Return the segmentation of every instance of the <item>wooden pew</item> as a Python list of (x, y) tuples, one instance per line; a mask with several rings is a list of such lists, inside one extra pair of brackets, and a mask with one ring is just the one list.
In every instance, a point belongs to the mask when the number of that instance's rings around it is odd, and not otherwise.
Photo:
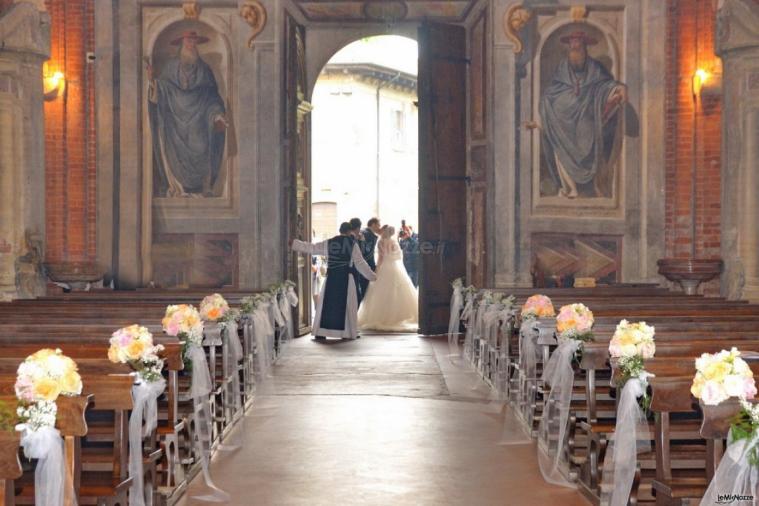
[[(159, 421), (157, 436), (161, 452), (151, 458), (161, 458), (161, 466), (155, 473), (162, 479), (156, 484), (164, 487), (166, 493), (184, 481), (185, 471), (180, 454), (189, 455), (192, 450), (189, 436), (182, 438), (186, 425), (185, 420), (178, 411), (179, 385), (179, 375), (184, 366), (181, 356), (181, 344), (174, 338), (159, 336), (156, 342), (163, 344), (165, 348), (161, 355), (165, 362), (167, 373), (167, 387), (165, 400), (159, 403)], [(107, 338), (93, 337), (82, 337), (78, 338), (57, 336), (53, 333), (47, 339), (35, 334), (29, 335), (16, 335), (0, 337), (0, 346), (19, 357), (17, 364), (25, 357), (44, 347), (50, 347), (50, 340), (55, 340), (55, 346), (61, 349), (64, 354), (74, 359), (82, 366), (86, 366), (91, 360), (99, 364), (106, 361), (109, 344)], [(111, 365), (123, 375), (131, 372), (128, 366), (120, 364)], [(102, 399), (101, 395), (96, 395), (96, 399)], [(152, 459), (150, 465), (154, 465)]]
[[(120, 364), (113, 364), (106, 359), (86, 359), (76, 358), (83, 384), (83, 396), (92, 400), (87, 416), (88, 423), (75, 439), (67, 440), (67, 448), (74, 456), (75, 482), (81, 504), (86, 503), (87, 499), (108, 502), (126, 499), (126, 492), (131, 484), (128, 474), (128, 412), (132, 407), (132, 397), (131, 392), (134, 379), (129, 368)], [(3, 346), (3, 356), (0, 360), (0, 382), (3, 395), (11, 394), (5, 389), (14, 385), (18, 364), (30, 353), (24, 347)], [(82, 473), (83, 468), (92, 463), (104, 464), (109, 471), (103, 472)], [(33, 497), (33, 483), (26, 483), (19, 495), (19, 503), (23, 503), (27, 497)], [(81, 438), (90, 443), (108, 443), (112, 445), (107, 451), (94, 445), (82, 447)], [(98, 423), (97, 412), (111, 414), (112, 422)], [(17, 358), (6, 358), (18, 352)], [(152, 458), (161, 456), (160, 452)]]
[[(605, 290), (601, 293), (586, 289), (587, 298), (582, 298), (578, 290), (554, 290), (553, 295), (541, 289), (529, 289), (518, 295), (517, 304), (521, 304), (526, 297), (535, 293), (545, 293), (551, 297), (557, 310), (563, 303), (582, 302), (589, 306), (596, 316), (595, 335), (599, 342), (586, 345), (573, 398), (571, 422), (576, 429), (581, 422), (593, 437), (593, 430), (600, 430), (604, 438), (613, 432), (615, 412), (614, 395), (614, 389), (607, 386), (599, 388), (598, 380), (608, 385), (612, 377), (608, 361), (608, 341), (622, 318), (630, 321), (643, 320), (657, 328), (657, 357), (677, 357), (684, 354), (689, 356), (688, 361), (689, 374), (688, 387), (694, 373), (693, 358), (702, 352), (715, 352), (734, 344), (744, 350), (756, 345), (755, 330), (759, 321), (759, 309), (744, 302), (730, 302), (720, 299), (680, 296), (658, 291), (630, 296), (622, 290)], [(587, 476), (579, 476), (584, 481), (593, 481), (594, 488), (591, 499), (597, 499), (604, 448), (595, 449), (596, 462), (587, 463), (587, 455), (582, 455), (582, 435), (572, 431), (569, 439), (570, 455), (575, 444), (579, 450), (577, 463), (596, 470), (592, 480)], [(681, 421), (677, 430), (688, 428), (691, 435), (697, 428), (697, 422), (691, 422), (686, 428)], [(517, 350), (517, 336), (508, 336), (511, 350)], [(655, 459), (649, 455), (649, 463), (652, 470), (655, 465)], [(511, 360), (515, 362), (519, 358), (512, 352)], [(599, 425), (599, 414), (602, 421), (607, 427)], [(633, 500), (642, 499), (634, 495)]]
[[(0, 506), (12, 506), (15, 504), (14, 481), (22, 476), (23, 471), (19, 457), (20, 445), (20, 434), (12, 428), (10, 431), (0, 430)], [(16, 404), (16, 396), (0, 396), (0, 403), (11, 411), (12, 418), (11, 423), (15, 423), (15, 411), (13, 408)]]

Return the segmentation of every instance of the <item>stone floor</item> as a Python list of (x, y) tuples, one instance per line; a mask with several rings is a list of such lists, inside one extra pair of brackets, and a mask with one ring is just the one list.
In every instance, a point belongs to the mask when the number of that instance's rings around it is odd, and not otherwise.
[[(534, 444), (500, 446), (503, 424), (498, 405), (488, 400), (489, 391), (474, 375), (449, 363), (446, 343), (407, 335), (385, 336), (376, 335), (353, 341), (320, 343), (305, 337), (293, 341), (275, 368), (273, 378), (266, 385), (267, 395), (258, 398), (246, 417), (242, 432), (243, 448), (233, 452), (218, 452), (211, 469), (217, 485), (232, 494), (232, 505), (351, 505), (401, 506), (406, 505), (526, 506), (547, 504), (588, 506), (577, 492), (544, 483), (537, 467)], [(204, 493), (203, 481), (196, 478), (180, 505), (201, 504), (191, 496)]]

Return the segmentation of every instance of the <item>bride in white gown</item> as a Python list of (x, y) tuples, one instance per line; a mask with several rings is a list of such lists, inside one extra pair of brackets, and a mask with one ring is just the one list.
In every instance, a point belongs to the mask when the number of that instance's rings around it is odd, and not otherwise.
[(402, 332), (415, 332), (418, 328), (418, 293), (407, 273), (403, 263), (403, 253), (395, 236), (395, 228), (388, 226), (382, 228), (381, 237), (378, 244), (377, 280), (371, 283), (359, 309), (358, 322), (360, 330), (368, 330)]

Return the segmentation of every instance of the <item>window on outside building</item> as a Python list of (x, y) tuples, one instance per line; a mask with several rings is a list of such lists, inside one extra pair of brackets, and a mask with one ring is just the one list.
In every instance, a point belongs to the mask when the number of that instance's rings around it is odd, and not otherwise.
[(393, 149), (400, 151), (405, 149), (406, 145), (406, 128), (405, 121), (406, 123), (405, 111), (401, 109), (392, 110), (392, 128), (393, 126), (392, 135)]

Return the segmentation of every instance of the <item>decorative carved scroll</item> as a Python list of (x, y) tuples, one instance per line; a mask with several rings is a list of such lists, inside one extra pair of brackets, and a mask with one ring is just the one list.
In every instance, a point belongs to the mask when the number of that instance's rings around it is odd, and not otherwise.
[(504, 31), (506, 35), (514, 44), (514, 53), (520, 53), (524, 50), (524, 45), (520, 37), (519, 33), (532, 18), (532, 12), (520, 4), (513, 4), (507, 11), (504, 17)]
[(575, 5), (570, 8), (570, 14), (574, 22), (578, 22), (582, 21), (587, 17), (588, 11), (587, 7), (583, 5)]
[(240, 8), (240, 15), (243, 19), (252, 29), (251, 35), (248, 40), (248, 47), (253, 47), (254, 40), (261, 32), (265, 26), (267, 19), (267, 14), (263, 5), (258, 0), (247, 0)]
[(184, 13), (185, 19), (189, 19), (196, 20), (200, 17), (201, 8), (196, 1), (192, 1), (190, 2), (183, 2), (182, 6)]

